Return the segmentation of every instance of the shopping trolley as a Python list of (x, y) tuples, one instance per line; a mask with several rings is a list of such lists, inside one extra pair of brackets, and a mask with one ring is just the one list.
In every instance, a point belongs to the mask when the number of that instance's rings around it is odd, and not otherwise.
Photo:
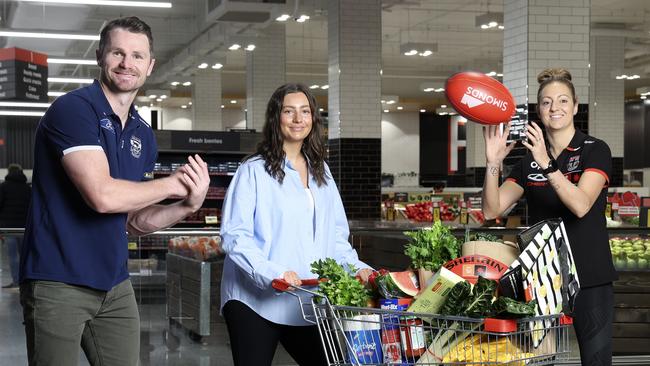
[(308, 322), (317, 325), (328, 363), (332, 366), (347, 365), (512, 365), (551, 365), (567, 360), (570, 354), (568, 329), (572, 319), (561, 314), (520, 319), (479, 319), (402, 311), (332, 305), (326, 297), (305, 287), (318, 285), (318, 280), (306, 280), (299, 286), (292, 286), (282, 280), (274, 280), (272, 286), (279, 291), (285, 291), (298, 299), (303, 318)]

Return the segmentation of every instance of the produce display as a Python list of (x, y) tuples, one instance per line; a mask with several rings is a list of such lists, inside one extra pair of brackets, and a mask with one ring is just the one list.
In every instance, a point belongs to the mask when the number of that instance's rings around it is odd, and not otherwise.
[[(404, 212), (408, 219), (417, 222), (432, 222), (434, 218), (433, 213), (434, 207), (439, 208), (440, 212), (440, 221), (453, 221), (457, 219), (461, 212), (461, 208), (456, 204), (446, 202), (441, 200), (436, 202), (435, 205), (432, 201), (428, 201), (406, 204)], [(477, 215), (477, 213), (472, 213), (471, 215)], [(473, 219), (478, 219), (477, 217)]]
[(207, 261), (216, 260), (222, 257), (224, 254), (221, 244), (221, 236), (180, 236), (171, 238), (168, 243), (168, 248), (169, 252), (202, 261)]
[(616, 269), (621, 270), (625, 270), (650, 269), (650, 238), (632, 237), (612, 237), (609, 241), (611, 252)]
[(433, 222), (432, 207), (433, 206), (431, 201), (425, 201), (412, 204), (407, 204), (405, 207), (405, 214), (408, 219), (417, 222)]

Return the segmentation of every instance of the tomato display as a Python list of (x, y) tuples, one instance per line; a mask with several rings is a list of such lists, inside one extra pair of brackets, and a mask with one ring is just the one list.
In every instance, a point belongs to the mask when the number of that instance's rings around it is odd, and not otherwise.
[(411, 220), (418, 222), (433, 222), (432, 208), (433, 206), (431, 201), (425, 201), (421, 202), (412, 204), (407, 204), (405, 208), (405, 212), (407, 217)]

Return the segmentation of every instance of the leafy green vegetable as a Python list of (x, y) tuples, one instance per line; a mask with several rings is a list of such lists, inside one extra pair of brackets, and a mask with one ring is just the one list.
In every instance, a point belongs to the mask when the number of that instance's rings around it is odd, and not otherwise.
[(536, 300), (533, 300), (527, 303), (525, 303), (509, 298), (510, 297), (500, 296), (492, 305), (493, 316), (497, 316), (500, 318), (518, 318), (531, 316), (535, 315)]
[(486, 279), (483, 277), (479, 276), (477, 282), (473, 287), (472, 291), (472, 295), (468, 304), (465, 310), (465, 315), (474, 318), (481, 318), (491, 313), (492, 300), (495, 294), (497, 286), (497, 281)]
[(466, 281), (461, 281), (454, 286), (449, 293), (448, 297), (439, 311), (441, 315), (449, 315), (454, 316), (461, 315), (467, 307), (467, 303), (471, 295), (471, 284)]
[(425, 228), (415, 231), (408, 231), (403, 234), (411, 239), (406, 246), (404, 252), (411, 260), (413, 268), (421, 268), (433, 271), (437, 271), (444, 263), (459, 256), (460, 250), (460, 242), (452, 233), (450, 229), (439, 221), (435, 221), (431, 228)]
[(470, 235), (469, 238), (470, 241), (479, 241), (500, 242), (504, 242), (495, 235), (487, 233), (479, 232)]
[(492, 313), (492, 299), (497, 287), (497, 282), (479, 276), (477, 283), (473, 287), (466, 281), (459, 282), (452, 288), (447, 298), (440, 311), (440, 315), (466, 316), (476, 318), (484, 317)]
[(347, 265), (347, 270), (333, 259), (327, 258), (323, 260), (316, 261), (311, 264), (312, 272), (318, 275), (318, 279), (328, 279), (319, 284), (319, 289), (322, 294), (327, 297), (332, 304), (343, 306), (355, 306), (366, 307), (370, 298), (369, 290), (364, 287), (359, 280), (356, 279), (353, 274), (357, 272), (356, 268), (351, 265)]

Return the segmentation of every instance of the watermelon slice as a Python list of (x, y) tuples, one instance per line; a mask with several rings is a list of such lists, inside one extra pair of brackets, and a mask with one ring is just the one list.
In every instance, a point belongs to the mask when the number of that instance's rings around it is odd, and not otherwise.
[(384, 298), (414, 297), (419, 291), (419, 287), (417, 277), (413, 271), (404, 271), (402, 272), (391, 272), (377, 278), (377, 283), (379, 291)]

